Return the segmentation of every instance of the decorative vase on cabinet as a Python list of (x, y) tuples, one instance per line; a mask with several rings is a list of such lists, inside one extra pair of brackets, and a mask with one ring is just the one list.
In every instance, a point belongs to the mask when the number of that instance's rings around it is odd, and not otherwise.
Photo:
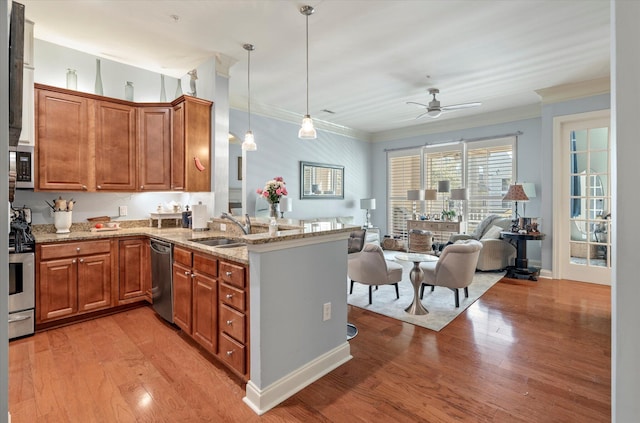
[(178, 79), (177, 82), (177, 86), (175, 94), (175, 98), (177, 98), (183, 95), (183, 93), (181, 83), (181, 79)]
[(101, 64), (100, 59), (96, 59), (96, 77), (94, 90), (96, 95), (103, 95), (103, 88), (101, 74)]
[(75, 70), (73, 69), (67, 69), (66, 82), (66, 88), (72, 90), (77, 90), (77, 75)]
[(161, 74), (161, 85), (160, 98), (160, 102), (166, 102), (165, 80), (165, 75)]
[(69, 233), (72, 222), (72, 211), (58, 211), (54, 213), (54, 225), (56, 229), (57, 234), (65, 233)]
[(132, 82), (131, 81), (127, 81), (125, 87), (125, 99), (129, 101), (133, 101), (134, 99), (134, 87)]
[(276, 218), (277, 220), (278, 215), (279, 203), (277, 202), (273, 203), (270, 203), (270, 212), (269, 217), (272, 218)]

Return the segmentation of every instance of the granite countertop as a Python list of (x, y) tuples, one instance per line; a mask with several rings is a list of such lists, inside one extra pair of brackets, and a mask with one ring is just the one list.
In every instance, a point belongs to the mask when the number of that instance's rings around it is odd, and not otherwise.
[[(357, 226), (326, 222), (306, 223), (299, 227), (296, 222), (285, 219), (279, 223), (279, 230), (276, 235), (269, 235), (268, 232), (254, 233), (247, 235), (242, 234), (235, 230), (219, 231), (219, 223), (227, 223), (227, 228), (236, 226), (227, 221), (215, 219), (210, 223), (211, 230), (205, 231), (194, 231), (190, 229), (173, 227), (161, 228), (145, 226), (129, 227), (122, 227), (116, 230), (94, 232), (84, 225), (66, 234), (57, 234), (51, 231), (47, 232), (40, 229), (33, 232), (37, 244), (59, 242), (80, 241), (138, 236), (146, 236), (156, 238), (197, 251), (212, 254), (222, 258), (245, 264), (249, 264), (247, 246), (229, 247), (209, 246), (193, 241), (215, 238), (233, 238), (248, 245), (265, 244), (353, 231)], [(268, 219), (252, 219), (252, 227), (257, 231), (268, 230)]]

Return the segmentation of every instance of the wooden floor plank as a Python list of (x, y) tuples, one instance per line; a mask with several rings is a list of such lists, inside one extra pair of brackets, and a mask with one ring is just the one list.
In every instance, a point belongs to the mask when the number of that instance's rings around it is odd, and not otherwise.
[(28, 422), (289, 422), (446, 422), (609, 422), (611, 411), (611, 293), (609, 287), (575, 282), (541, 279), (537, 282), (503, 279), (439, 333), (350, 306), (348, 319), (358, 327), (360, 334), (349, 343), (354, 358), (260, 417), (243, 404), (244, 386), (239, 379), (180, 331), (157, 316), (150, 307), (144, 307), (40, 333), (10, 342), (9, 367), (9, 402), (13, 423)]

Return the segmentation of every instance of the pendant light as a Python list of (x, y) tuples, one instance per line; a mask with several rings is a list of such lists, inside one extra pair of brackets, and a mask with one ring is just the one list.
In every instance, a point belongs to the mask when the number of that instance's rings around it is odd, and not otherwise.
[(300, 13), (306, 16), (306, 113), (302, 121), (301, 129), (299, 130), (298, 137), (301, 139), (317, 139), (317, 133), (313, 125), (313, 122), (309, 113), (309, 48), (308, 21), (309, 15), (314, 14), (314, 7), (307, 5), (300, 7)]
[(254, 136), (251, 130), (251, 105), (250, 74), (250, 59), (251, 53), (254, 49), (254, 46), (251, 44), (244, 44), (243, 47), (248, 53), (247, 81), (248, 91), (248, 129), (245, 135), (244, 140), (242, 144), (242, 150), (249, 151), (254, 151), (258, 149), (255, 143)]

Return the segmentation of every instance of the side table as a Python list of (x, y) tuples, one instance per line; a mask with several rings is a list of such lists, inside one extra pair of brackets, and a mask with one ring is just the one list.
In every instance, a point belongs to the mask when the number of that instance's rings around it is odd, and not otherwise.
[(540, 268), (528, 266), (527, 249), (527, 241), (532, 240), (544, 240), (545, 234), (537, 232), (532, 232), (523, 234), (515, 232), (506, 231), (502, 231), (501, 236), (506, 239), (515, 240), (517, 244), (517, 255), (515, 261), (515, 266), (508, 266), (506, 277), (518, 279), (520, 276), (524, 276), (533, 281), (537, 281), (537, 276), (539, 276)]
[(421, 315), (428, 314), (428, 310), (421, 303), (418, 293), (424, 277), (424, 273), (419, 265), (422, 262), (433, 261), (437, 261), (438, 257), (432, 255), (413, 253), (402, 253), (395, 256), (396, 260), (409, 261), (414, 263), (412, 270), (410, 272), (410, 279), (414, 288), (414, 296), (412, 304), (408, 306), (405, 310), (407, 313), (415, 315)]

